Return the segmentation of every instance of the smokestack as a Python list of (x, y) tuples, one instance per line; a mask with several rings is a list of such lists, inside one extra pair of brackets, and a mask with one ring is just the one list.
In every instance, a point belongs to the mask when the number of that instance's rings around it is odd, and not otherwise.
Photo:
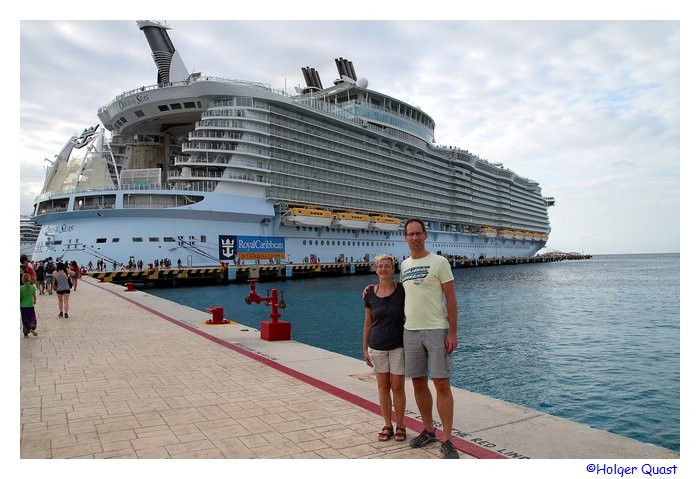
[(175, 49), (166, 30), (170, 28), (158, 22), (146, 21), (137, 21), (138, 28), (144, 32), (150, 48), (152, 52), (152, 56), (158, 70), (157, 79), (158, 84), (167, 84), (173, 82), (177, 82), (186, 80), (190, 76), (178, 53)]

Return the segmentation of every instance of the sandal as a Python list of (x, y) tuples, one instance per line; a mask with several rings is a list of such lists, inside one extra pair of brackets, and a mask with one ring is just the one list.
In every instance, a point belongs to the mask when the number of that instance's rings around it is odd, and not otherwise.
[(395, 441), (401, 442), (406, 440), (406, 428), (401, 426), (397, 426), (395, 435), (394, 437)]
[(388, 441), (393, 435), (394, 437), (393, 427), (389, 426), (386, 426), (382, 428), (382, 430), (378, 435), (378, 440), (384, 442), (384, 441)]

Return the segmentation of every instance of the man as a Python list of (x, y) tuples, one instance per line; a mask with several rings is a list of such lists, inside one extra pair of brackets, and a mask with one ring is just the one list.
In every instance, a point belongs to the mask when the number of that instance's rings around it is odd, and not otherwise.
[(433, 397), (428, 385), (428, 373), (436, 389), (437, 411), (443, 426), (441, 450), (445, 459), (459, 459), (459, 454), (451, 443), (454, 405), (450, 382), (451, 354), (457, 347), (457, 307), (453, 276), (447, 259), (426, 250), (425, 243), (427, 235), (423, 220), (409, 218), (404, 225), (404, 233), (411, 255), (400, 266), (401, 280), (405, 290), (405, 311), (404, 340), (406, 377), (412, 379), (415, 398), (424, 426), (420, 435), (410, 441), (411, 447), (420, 447), (437, 440), (433, 418)]
[(34, 270), (31, 264), (28, 259), (27, 255), (22, 254), (20, 257), (20, 286), (22, 283), (22, 275), (26, 273), (30, 275), (32, 280), (32, 284), (36, 285), (36, 275)]
[(53, 261), (52, 257), (48, 257), (45, 264), (45, 271), (46, 283), (49, 295), (52, 295), (53, 287), (53, 274), (55, 270), (55, 265)]

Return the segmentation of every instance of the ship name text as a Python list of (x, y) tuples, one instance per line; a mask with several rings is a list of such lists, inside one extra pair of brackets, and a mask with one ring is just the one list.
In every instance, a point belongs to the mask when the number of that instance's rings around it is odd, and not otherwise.
[(121, 111), (129, 107), (143, 103), (149, 100), (148, 94), (138, 94), (130, 98), (119, 101), (119, 107)]

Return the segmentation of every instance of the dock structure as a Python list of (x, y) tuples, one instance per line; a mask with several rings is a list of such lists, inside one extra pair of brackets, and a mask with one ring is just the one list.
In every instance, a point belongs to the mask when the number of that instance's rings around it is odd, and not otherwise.
[[(88, 271), (84, 273), (102, 282), (121, 284), (131, 283), (140, 286), (161, 287), (207, 285), (236, 283), (244, 283), (252, 279), (260, 282), (360, 274), (371, 274), (375, 272), (374, 262), (342, 262), (340, 263), (263, 264), (245, 265), (223, 264), (219, 266), (203, 267), (126, 269), (117, 271)], [(463, 268), (542, 263), (565, 260), (588, 259), (592, 256), (563, 254), (516, 258), (450, 258), (453, 268)]]
[[(377, 442), (377, 434), (383, 425), (373, 373), (363, 361), (293, 341), (261, 341), (259, 331), (235, 322), (235, 312), (224, 312), (230, 321), (216, 325), (208, 324), (211, 315), (143, 292), (126, 292), (122, 286), (86, 278), (70, 296), (70, 319), (58, 318), (56, 296), (40, 295), (36, 304), (38, 337), (18, 335), (20, 354), (20, 458), (393, 458), (440, 458), (438, 442), (414, 449), (407, 442)], [(586, 463), (576, 462), (564, 477), (579, 475), (588, 462), (613, 467), (605, 458), (625, 459), (625, 465), (664, 459), (664, 467), (681, 461), (678, 453), (458, 388), (453, 388), (455, 407), (453, 441), (462, 458), (545, 459), (587, 459)], [(408, 440), (422, 430), (410, 381), (406, 381)], [(541, 478), (543, 464), (532, 462)]]

